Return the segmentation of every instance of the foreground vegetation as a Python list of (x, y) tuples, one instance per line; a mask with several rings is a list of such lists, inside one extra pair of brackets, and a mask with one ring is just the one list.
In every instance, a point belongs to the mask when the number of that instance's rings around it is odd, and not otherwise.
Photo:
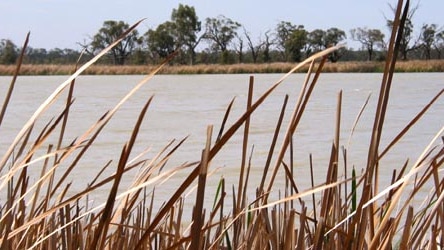
[[(221, 65), (166, 65), (160, 69), (159, 74), (230, 74), (253, 73), (285, 73), (291, 70), (295, 65), (294, 63), (272, 63), (268, 64), (243, 64)], [(134, 65), (119, 66), (117, 65), (92, 65), (85, 70), (82, 74), (91, 75), (126, 75), (145, 74), (154, 70), (157, 66), (151, 65), (140, 66)], [(384, 62), (343, 62), (327, 63), (323, 66), (323, 72), (366, 73), (372, 73), (376, 72), (381, 73), (384, 71)], [(414, 60), (412, 61), (404, 61), (398, 62), (395, 68), (395, 72), (444, 72), (444, 60)], [(70, 75), (76, 67), (73, 65), (34, 65), (26, 64), (21, 66), (21, 75)], [(12, 65), (0, 65), (0, 75), (13, 75), (16, 68)], [(297, 70), (297, 73), (307, 72), (308, 66), (304, 66)]]
[[(324, 183), (304, 191), (300, 190), (293, 176), (294, 167), (292, 163), (294, 133), (330, 53), (340, 48), (333, 47), (316, 54), (294, 67), (260, 96), (253, 100), (254, 78), (251, 78), (246, 111), (228, 125), (231, 103), (215, 137), (212, 126), (207, 127), (207, 140), (202, 152), (202, 157), (197, 163), (183, 158), (184, 165), (166, 167), (171, 156), (177, 152), (186, 139), (170, 143), (154, 159), (145, 159), (146, 152), (133, 152), (138, 134), (153, 98), (149, 97), (135, 121), (134, 129), (123, 147), (116, 163), (111, 160), (88, 180), (81, 180), (71, 176), (74, 169), (81, 167), (81, 160), (119, 108), (143, 85), (162, 69), (163, 65), (154, 69), (119, 102), (73, 141), (66, 141), (65, 134), (69, 124), (79, 122), (68, 119), (75, 95), (75, 79), (119, 41), (104, 49), (102, 53), (81, 67), (59, 86), (35, 112), (10, 144), (0, 161), (0, 189), (2, 193), (0, 208), (0, 249), (301, 249), (441, 249), (444, 245), (444, 180), (441, 169), (444, 163), (444, 146), (435, 143), (444, 132), (443, 128), (414, 163), (402, 162), (394, 170), (391, 184), (381, 188), (379, 168), (386, 167), (379, 162), (422, 116), (444, 92), (440, 91), (384, 149), (380, 145), (392, 78), (394, 74), (400, 35), (405, 19), (400, 16), (408, 10), (408, 0), (404, 8), (400, 1), (390, 44), (369, 144), (367, 164), (360, 172), (347, 165), (347, 150), (341, 151), (340, 139), (341, 93), (338, 94), (336, 129), (330, 152), (330, 161), (325, 168), (326, 178)], [(250, 168), (247, 149), (251, 116), (275, 89), (292, 73), (306, 68), (306, 77), (289, 119), (289, 123), (282, 138), (277, 136), (282, 129), (282, 120), (287, 111), (287, 98), (278, 114), (278, 120), (260, 183), (257, 187), (250, 186)], [(239, 182), (236, 187), (227, 187), (222, 176), (211, 205), (207, 207), (204, 198), (208, 190), (206, 177), (212, 172), (211, 161), (242, 127), (243, 148), (240, 154)], [(66, 91), (67, 95), (61, 113), (47, 124), (41, 131), (32, 131), (44, 112)], [(183, 181), (169, 197), (156, 197), (156, 190), (170, 184), (168, 178), (175, 173), (185, 173)], [(108, 190), (106, 202), (92, 207), (87, 198), (104, 185)], [(12, 94), (16, 78), (14, 76), (0, 112), (0, 129)], [(127, 189), (122, 190), (121, 179), (135, 168), (139, 174)], [(285, 179), (286, 184), (283, 190), (275, 190), (275, 180), (279, 177)], [(71, 192), (74, 185), (70, 181), (88, 183), (84, 189)], [(189, 209), (185, 207), (187, 198), (195, 201)], [(425, 206), (412, 206), (414, 200), (421, 200)], [(252, 199), (247, 197), (248, 189), (257, 195)], [(20, 59), (14, 75), (21, 72)], [(186, 211), (193, 211), (189, 221)], [(419, 192), (428, 191), (426, 198)], [(41, 176), (31, 176), (31, 170)], [(313, 165), (306, 164), (311, 169), (313, 178)], [(50, 144), (50, 138), (55, 139), (55, 144)]]

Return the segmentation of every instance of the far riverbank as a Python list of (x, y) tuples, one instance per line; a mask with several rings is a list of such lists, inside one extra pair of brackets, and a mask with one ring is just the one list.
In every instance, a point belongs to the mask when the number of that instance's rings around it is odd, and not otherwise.
[[(276, 63), (266, 64), (262, 64), (242, 64), (220, 65), (166, 65), (160, 72), (160, 74), (233, 74), (256, 73), (286, 73), (297, 63)], [(112, 65), (92, 65), (82, 74), (87, 75), (131, 75), (146, 74), (152, 71), (157, 65), (126, 65), (122, 66)], [(327, 63), (324, 67), (323, 72), (332, 73), (372, 73), (383, 72), (384, 62), (338, 62), (334, 63)], [(414, 60), (410, 61), (397, 61), (396, 72), (444, 72), (444, 60)], [(20, 75), (65, 75), (72, 74), (74, 70), (74, 65), (54, 65), (56, 64), (33, 65), (25, 64), (21, 66)], [(15, 65), (0, 65), (0, 75), (13, 75), (15, 69)], [(304, 67), (300, 72), (304, 72), (308, 69)]]

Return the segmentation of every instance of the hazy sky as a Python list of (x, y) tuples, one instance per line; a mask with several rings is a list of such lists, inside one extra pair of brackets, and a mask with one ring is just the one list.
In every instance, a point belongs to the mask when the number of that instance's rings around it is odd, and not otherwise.
[[(17, 46), (21, 46), (27, 32), (31, 32), (30, 46), (36, 48), (64, 48), (81, 49), (76, 43), (87, 41), (99, 30), (105, 20), (122, 20), (131, 24), (143, 18), (148, 18), (137, 28), (141, 34), (161, 23), (170, 19), (171, 11), (181, 3), (194, 7), (199, 18), (203, 23), (206, 17), (215, 17), (222, 14), (242, 24), (251, 34), (253, 38), (257, 38), (266, 31), (274, 29), (279, 21), (289, 21), (294, 24), (303, 24), (308, 31), (319, 28), (324, 29), (335, 27), (343, 29), (349, 37), (350, 29), (360, 27), (377, 28), (387, 33), (384, 16), (391, 18), (393, 14), (388, 4), (395, 6), (397, 1), (393, 0), (320, 0), (303, 1), (289, 0), (221, 0), (217, 1), (207, 0), (160, 0), (154, 1), (144, 0), (111, 0), (105, 1), (87, 0), (0, 0), (0, 39), (11, 39)], [(429, 24), (434, 23), (444, 27), (444, 0), (421, 0), (413, 20), (416, 30), (425, 23)], [(418, 1), (413, 0), (413, 5), (417, 5)], [(349, 47), (354, 43), (348, 40)]]

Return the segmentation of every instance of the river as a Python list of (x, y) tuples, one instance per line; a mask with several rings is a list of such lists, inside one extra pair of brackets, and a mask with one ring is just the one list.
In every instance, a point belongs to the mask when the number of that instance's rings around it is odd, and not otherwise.
[[(110, 171), (114, 171), (118, 161), (121, 149), (129, 137), (142, 107), (149, 98), (153, 99), (141, 128), (132, 157), (149, 148), (144, 158), (151, 159), (171, 140), (178, 141), (188, 136), (185, 142), (166, 164), (165, 169), (171, 169), (185, 162), (199, 161), (205, 143), (207, 125), (214, 125), (213, 143), (219, 130), (228, 104), (235, 97), (233, 109), (227, 122), (226, 129), (245, 111), (247, 99), (249, 74), (234, 75), (160, 75), (153, 78), (125, 103), (103, 130), (91, 149), (82, 159), (73, 173), (68, 179), (73, 182), (73, 190), (84, 188), (109, 160), (113, 160)], [(295, 181), (301, 190), (310, 188), (309, 173), (309, 154), (312, 154), (316, 185), (324, 181), (334, 135), (336, 107), (338, 92), (342, 90), (341, 147), (347, 148), (348, 170), (354, 165), (359, 172), (365, 165), (382, 74), (329, 73), (321, 75), (294, 136), (294, 155)], [(141, 80), (144, 76), (82, 76), (77, 79), (74, 92), (75, 100), (71, 109), (64, 144), (65, 146), (85, 131), (107, 111), (113, 108), (125, 94)], [(282, 132), (277, 145), (278, 149), (283, 141), (282, 136), (298, 97), (305, 74), (294, 74), (284, 81), (252, 115), (248, 151), (252, 155), (250, 185), (255, 188), (261, 177), (276, 123), (285, 95), (289, 96)], [(381, 145), (381, 151), (444, 86), (444, 73), (401, 73), (394, 77)], [(22, 126), (38, 107), (67, 76), (24, 76), (18, 78), (6, 115), (0, 129), (0, 152), (2, 156)], [(381, 160), (381, 175), (383, 179), (390, 180), (393, 169), (399, 169), (408, 158), (412, 164), (444, 124), (444, 98), (441, 97), (401, 141)], [(214, 190), (221, 176), (226, 177), (228, 190), (237, 182), (241, 160), (241, 146), (243, 126), (224, 148), (219, 155), (211, 162), (210, 171), (216, 170), (208, 179), (208, 190)], [(283, 75), (277, 74), (257, 74), (255, 78), (253, 102)], [(43, 126), (63, 109), (67, 90), (61, 96), (38, 121), (32, 139), (36, 137)], [(166, 198), (186, 176), (189, 170), (179, 172), (158, 189), (158, 196)], [(0, 98), (2, 106), (11, 77), (1, 76), (0, 81)], [(351, 129), (360, 110), (370, 94), (370, 99), (352, 136)], [(281, 170), (275, 180), (279, 184), (284, 178)], [(31, 167), (40, 174), (41, 163)], [(48, 143), (56, 143), (55, 138), (48, 138)], [(135, 177), (130, 175), (124, 181), (130, 181)], [(341, 155), (340, 160), (343, 169), (343, 159)]]

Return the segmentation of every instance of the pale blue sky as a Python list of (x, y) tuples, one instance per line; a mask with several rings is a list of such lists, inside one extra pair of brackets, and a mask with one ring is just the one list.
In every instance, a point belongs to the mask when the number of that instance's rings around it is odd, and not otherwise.
[[(387, 33), (384, 16), (392, 17), (392, 12), (389, 7), (389, 3), (395, 6), (397, 1), (393, 0), (315, 0), (307, 1), (285, 0), (221, 0), (217, 1), (205, 0), (160, 0), (154, 1), (144, 0), (111, 0), (105, 1), (87, 0), (0, 0), (0, 39), (9, 38), (17, 45), (21, 46), (27, 32), (31, 31), (30, 46), (36, 48), (66, 48), (79, 49), (78, 42), (86, 41), (98, 31), (105, 20), (122, 20), (131, 24), (142, 18), (147, 18), (138, 28), (139, 32), (143, 33), (163, 22), (169, 20), (172, 9), (177, 7), (181, 3), (195, 7), (196, 13), (202, 22), (208, 17), (215, 17), (222, 14), (244, 25), (255, 39), (266, 31), (274, 29), (279, 21), (289, 21), (295, 24), (303, 24), (308, 31), (319, 28), (324, 30), (334, 26), (345, 31), (348, 37), (350, 29), (360, 27), (377, 28)], [(421, 0), (413, 20), (417, 29), (425, 23), (429, 24), (434, 23), (444, 27), (444, 0)], [(418, 1), (413, 0), (413, 5), (417, 5)], [(348, 39), (348, 45), (352, 46), (352, 42)]]

